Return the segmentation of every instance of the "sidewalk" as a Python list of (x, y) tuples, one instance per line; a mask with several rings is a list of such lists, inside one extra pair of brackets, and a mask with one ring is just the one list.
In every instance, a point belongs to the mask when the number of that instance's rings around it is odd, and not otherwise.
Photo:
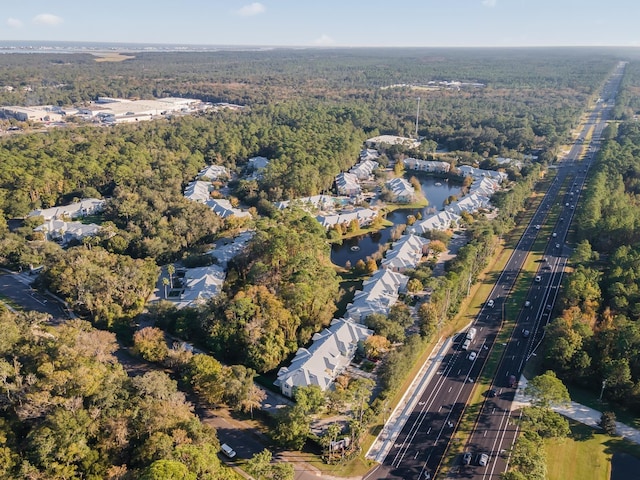
[(423, 391), (434, 374), (450, 344), (454, 339), (450, 337), (446, 339), (440, 339), (434, 348), (432, 353), (422, 366), (412, 383), (390, 415), (383, 428), (366, 454), (365, 457), (373, 460), (379, 463), (383, 462), (388, 453), (420, 398)]
[[(593, 428), (600, 429), (599, 423), (601, 418), (602, 412), (601, 412), (573, 401), (566, 405), (553, 406), (552, 409), (556, 412), (564, 416)], [(640, 430), (634, 428), (620, 422), (616, 422), (617, 434), (625, 439), (640, 445)], [(527, 383), (526, 377), (521, 376), (512, 407), (514, 409), (529, 405), (530, 401), (523, 393)]]

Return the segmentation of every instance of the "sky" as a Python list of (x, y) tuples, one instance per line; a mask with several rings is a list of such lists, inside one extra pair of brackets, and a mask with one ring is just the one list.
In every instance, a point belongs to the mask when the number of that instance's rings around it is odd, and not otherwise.
[(14, 0), (5, 0), (0, 11), (0, 41), (59, 41), (215, 45), (355, 47), (448, 47), (567, 46), (640, 46), (640, 1), (635, 0), (258, 0)]

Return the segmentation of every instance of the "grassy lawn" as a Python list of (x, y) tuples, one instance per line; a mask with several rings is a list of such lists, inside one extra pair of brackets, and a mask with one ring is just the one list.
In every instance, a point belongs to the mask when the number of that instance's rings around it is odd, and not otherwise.
[(570, 421), (571, 429), (571, 437), (564, 439), (550, 439), (545, 441), (547, 459), (548, 479), (553, 480), (577, 479), (584, 480), (609, 480), (611, 473), (611, 458), (614, 453), (625, 453), (640, 459), (640, 446), (620, 438), (609, 436), (582, 424)]

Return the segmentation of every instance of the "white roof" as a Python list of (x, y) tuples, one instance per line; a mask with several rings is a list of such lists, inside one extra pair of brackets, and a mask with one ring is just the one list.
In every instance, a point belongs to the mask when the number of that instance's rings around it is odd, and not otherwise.
[(398, 144), (402, 145), (406, 145), (412, 147), (416, 147), (420, 145), (420, 141), (406, 137), (397, 136), (389, 135), (380, 135), (366, 140), (365, 143), (372, 145), (378, 145), (383, 144), (394, 145)]
[(434, 161), (424, 160), (412, 158), (406, 158), (403, 162), (406, 168), (431, 172), (448, 172), (450, 169), (450, 164), (446, 162), (438, 161)]
[(373, 149), (363, 149), (360, 153), (360, 159), (361, 161), (370, 160), (375, 160), (379, 158), (380, 154), (377, 150)]
[(198, 176), (199, 178), (215, 180), (221, 177), (229, 177), (229, 173), (227, 169), (223, 166), (217, 165), (210, 165), (199, 172)]
[(365, 208), (360, 208), (347, 212), (342, 212), (338, 214), (328, 215), (320, 215), (316, 217), (319, 223), (326, 228), (339, 224), (348, 224), (355, 219), (361, 225), (372, 220), (377, 216), (377, 212), (371, 209)]
[(184, 192), (184, 196), (192, 201), (196, 201), (202, 203), (206, 203), (210, 198), (210, 192), (213, 185), (209, 182), (197, 180), (188, 184)]
[(84, 216), (101, 211), (105, 205), (105, 200), (94, 198), (88, 198), (75, 203), (63, 206), (53, 207), (47, 209), (35, 210), (29, 213), (28, 217), (35, 216), (41, 216), (46, 220), (67, 216), (70, 218), (75, 218)]
[(489, 204), (489, 198), (476, 193), (469, 195), (456, 202), (454, 202), (444, 208), (446, 211), (451, 212), (458, 214), (462, 213), (464, 211), (471, 213), (476, 211), (482, 208), (486, 208)]
[(281, 385), (287, 384), (291, 387), (299, 387), (313, 385), (319, 386), (323, 391), (329, 388), (334, 379), (345, 369), (353, 358), (359, 342), (364, 340), (374, 332), (360, 325), (344, 319), (333, 319), (330, 327), (314, 335), (312, 345), (307, 348), (300, 348), (297, 352), (289, 367), (282, 367), (278, 372), (276, 384)]
[(462, 165), (457, 167), (461, 175), (466, 176), (471, 176), (475, 178), (475, 179), (479, 179), (483, 177), (487, 178), (491, 178), (501, 183), (509, 177), (505, 172), (501, 172), (494, 170), (486, 170), (477, 168), (467, 165)]
[(226, 268), (228, 262), (244, 250), (247, 244), (253, 237), (255, 232), (248, 230), (237, 236), (230, 242), (217, 241), (215, 248), (207, 252), (210, 255), (217, 259), (219, 264), (222, 268)]
[(254, 170), (261, 170), (265, 168), (266, 168), (270, 161), (270, 160), (265, 157), (257, 156), (259, 157), (254, 157), (249, 159), (248, 162), (248, 167)]
[(210, 207), (214, 213), (223, 218), (234, 216), (241, 218), (245, 217), (249, 217), (252, 215), (250, 213), (237, 208), (234, 208), (231, 204), (229, 200), (225, 199), (210, 199), (205, 203)]
[(207, 300), (216, 296), (221, 292), (224, 282), (226, 276), (224, 270), (219, 265), (212, 265), (210, 266), (187, 269), (185, 275), (185, 288), (184, 292), (181, 296), (181, 303), (191, 304), (204, 302)]
[(347, 308), (347, 316), (356, 321), (361, 321), (372, 313), (380, 313), (387, 314), (390, 307), (394, 305), (397, 301), (400, 290), (404, 290), (409, 278), (403, 274), (394, 272), (386, 269), (381, 269), (376, 272), (367, 280), (363, 282), (363, 289), (355, 294), (353, 301)]
[(424, 251), (429, 244), (430, 240), (411, 234), (407, 235), (403, 235), (398, 241), (394, 242), (391, 249), (387, 253), (385, 258), (381, 263), (383, 267), (399, 270), (410, 268), (415, 268), (423, 257)]
[(499, 182), (491, 178), (484, 177), (480, 179), (473, 182), (470, 188), (470, 193), (477, 193), (489, 197), (495, 193), (500, 187)]
[(78, 222), (68, 222), (52, 219), (45, 222), (44, 224), (34, 228), (34, 231), (44, 232), (52, 236), (60, 235), (62, 237), (71, 237), (79, 239), (97, 234), (101, 227), (96, 224), (85, 224)]
[(385, 185), (392, 193), (395, 198), (411, 197), (415, 194), (415, 190), (413, 186), (407, 181), (401, 178), (394, 178), (394, 179), (387, 181)]
[(335, 181), (337, 190), (339, 194), (351, 194), (354, 192), (360, 192), (361, 189), (359, 184), (358, 179), (355, 174), (344, 172), (337, 175)]
[(430, 230), (446, 230), (450, 228), (452, 222), (457, 223), (460, 221), (461, 217), (456, 213), (445, 211), (441, 211), (424, 219), (416, 223), (408, 229), (408, 231), (420, 234), (424, 233)]
[(375, 169), (378, 168), (379, 163), (372, 160), (365, 160), (360, 162), (351, 168), (349, 172), (354, 175), (359, 179), (366, 179), (370, 177)]

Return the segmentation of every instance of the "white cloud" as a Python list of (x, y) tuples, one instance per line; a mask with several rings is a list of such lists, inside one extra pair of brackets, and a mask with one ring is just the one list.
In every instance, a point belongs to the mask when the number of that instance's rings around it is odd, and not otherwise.
[(497, 0), (482, 0), (482, 5), (486, 7), (495, 7), (497, 3)]
[(20, 28), (23, 26), (23, 22), (18, 19), (12, 18), (8, 18), (6, 21), (6, 25), (12, 28)]
[(33, 18), (32, 22), (37, 25), (41, 25), (54, 26), (61, 24), (64, 20), (60, 17), (52, 14), (43, 13), (38, 15)]
[(255, 2), (244, 6), (237, 11), (237, 14), (244, 16), (254, 16), (266, 12), (266, 7), (262, 4), (258, 2)]
[(320, 37), (315, 40), (314, 39), (314, 44), (320, 46), (326, 46), (333, 45), (335, 44), (335, 40), (329, 36), (323, 33)]

